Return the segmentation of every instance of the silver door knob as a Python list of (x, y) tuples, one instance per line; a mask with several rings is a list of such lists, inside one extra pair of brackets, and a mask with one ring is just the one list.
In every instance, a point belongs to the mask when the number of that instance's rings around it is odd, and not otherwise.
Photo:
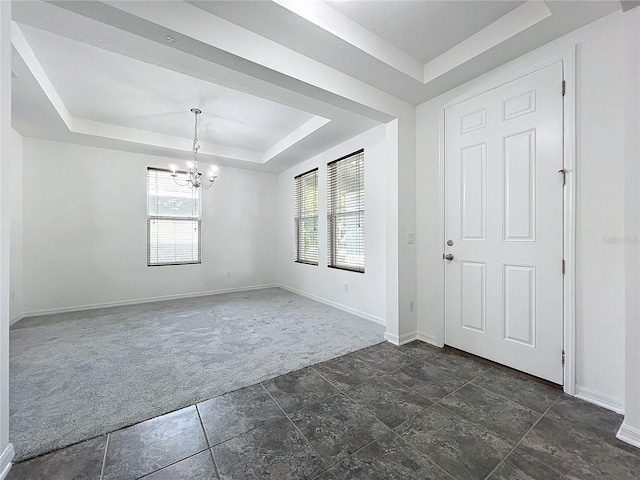
[(452, 254), (448, 254), (444, 256), (445, 259), (449, 261), (452, 261), (454, 259), (454, 255)]

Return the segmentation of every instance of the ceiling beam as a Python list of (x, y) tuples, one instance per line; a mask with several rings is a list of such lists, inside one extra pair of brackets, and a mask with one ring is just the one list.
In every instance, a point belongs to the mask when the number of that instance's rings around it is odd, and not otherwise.
[(620, 3), (621, 3), (622, 11), (625, 12), (634, 8), (640, 6), (640, 0), (621, 0)]
[(530, 0), (515, 9), (424, 65), (424, 83), (427, 83), (439, 77), (520, 33), (550, 16), (551, 12), (544, 1)]
[[(165, 36), (169, 35), (177, 40), (174, 47), (233, 69), (335, 105), (339, 107), (381, 122), (386, 122), (411, 110), (413, 106), (368, 84), (228, 21), (218, 17), (185, 2), (159, 2), (151, 9), (146, 2), (126, 2), (111, 1), (103, 3), (129, 16), (116, 26), (160, 42), (165, 42)], [(61, 2), (56, 5), (73, 10), (77, 2)]]
[(73, 126), (73, 119), (57, 91), (36, 56), (21, 30), (16, 22), (11, 22), (11, 42), (31, 73), (32, 74), (66, 126), (71, 130)]
[(382, 62), (424, 84), (424, 65), (410, 55), (384, 40), (323, 2), (315, 1), (285, 0), (271, 0), (284, 8), (312, 23)]

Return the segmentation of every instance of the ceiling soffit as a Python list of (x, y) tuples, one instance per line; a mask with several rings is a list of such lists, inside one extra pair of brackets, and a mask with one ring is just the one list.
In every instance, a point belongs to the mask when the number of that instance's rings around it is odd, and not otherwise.
[[(134, 148), (146, 145), (158, 151), (184, 151), (190, 123), (188, 110), (197, 102), (205, 112), (213, 112), (202, 134), (202, 157), (276, 172), (308, 158), (359, 133), (412, 112), (414, 106), (459, 85), (542, 44), (619, 8), (614, 2), (561, 2), (526, 1), (484, 2), (481, 11), (451, 28), (436, 19), (454, 18), (479, 7), (460, 2), (303, 1), (277, 0), (265, 2), (129, 2), (125, 1), (15, 2), (12, 39), (17, 56), (14, 68), (24, 87), (14, 89), (19, 100), (27, 104), (27, 86), (38, 85), (41, 102), (48, 102), (46, 119), (53, 110), (72, 138), (84, 143), (98, 138)], [(93, 74), (103, 65), (111, 65), (103, 77), (91, 83), (90, 76), (74, 79), (68, 74), (75, 61)], [(101, 109), (95, 98), (105, 98), (118, 91), (125, 97)], [(423, 23), (435, 29), (427, 46), (419, 28)], [(25, 129), (45, 130), (20, 118), (14, 120)], [(145, 79), (154, 80), (145, 93)], [(416, 20), (430, 13), (435, 18)]]

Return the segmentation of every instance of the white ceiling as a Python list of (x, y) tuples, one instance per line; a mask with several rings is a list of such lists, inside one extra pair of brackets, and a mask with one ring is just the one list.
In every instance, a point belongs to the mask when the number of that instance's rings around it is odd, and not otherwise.
[(447, 1), (368, 1), (356, 0), (350, 1), (330, 0), (325, 2), (347, 17), (424, 64), (434, 59), (473, 34), (489, 25), (525, 2), (521, 1), (461, 1), (457, 2)]
[(13, 3), (13, 41), (14, 47), (13, 126), (24, 135), (188, 159), (193, 129), (192, 107), (201, 108), (201, 157), (204, 161), (277, 172), (317, 154), (357, 134), (388, 121), (411, 108), (559, 36), (620, 8), (618, 1), (563, 2), (483, 1), (234, 1), (58, 2), (22, 1)]
[(203, 141), (259, 152), (266, 151), (284, 137), (313, 118), (313, 114), (296, 109), (161, 67), (28, 26), (21, 26), (22, 32), (72, 117), (193, 139), (193, 115), (186, 106), (201, 108), (199, 135)]

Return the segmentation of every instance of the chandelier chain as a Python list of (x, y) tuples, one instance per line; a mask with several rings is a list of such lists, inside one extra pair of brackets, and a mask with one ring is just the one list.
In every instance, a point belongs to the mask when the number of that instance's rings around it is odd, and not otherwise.
[(199, 111), (194, 111), (195, 118), (194, 127), (194, 134), (193, 149), (192, 149), (194, 160), (194, 166), (197, 166), (198, 158), (197, 160), (198, 152), (198, 151), (200, 147), (198, 137), (198, 119)]
[(213, 166), (209, 174), (208, 179), (204, 179), (202, 174), (198, 170), (198, 153), (200, 146), (198, 136), (198, 115), (203, 112), (197, 108), (192, 108), (191, 111), (194, 115), (194, 138), (192, 148), (193, 164), (186, 173), (185, 184), (181, 183), (178, 179), (178, 174), (175, 168), (171, 169), (173, 170), (172, 176), (176, 184), (183, 186), (189, 186), (195, 189), (201, 187), (208, 189), (212, 187), (217, 178), (217, 167)]

